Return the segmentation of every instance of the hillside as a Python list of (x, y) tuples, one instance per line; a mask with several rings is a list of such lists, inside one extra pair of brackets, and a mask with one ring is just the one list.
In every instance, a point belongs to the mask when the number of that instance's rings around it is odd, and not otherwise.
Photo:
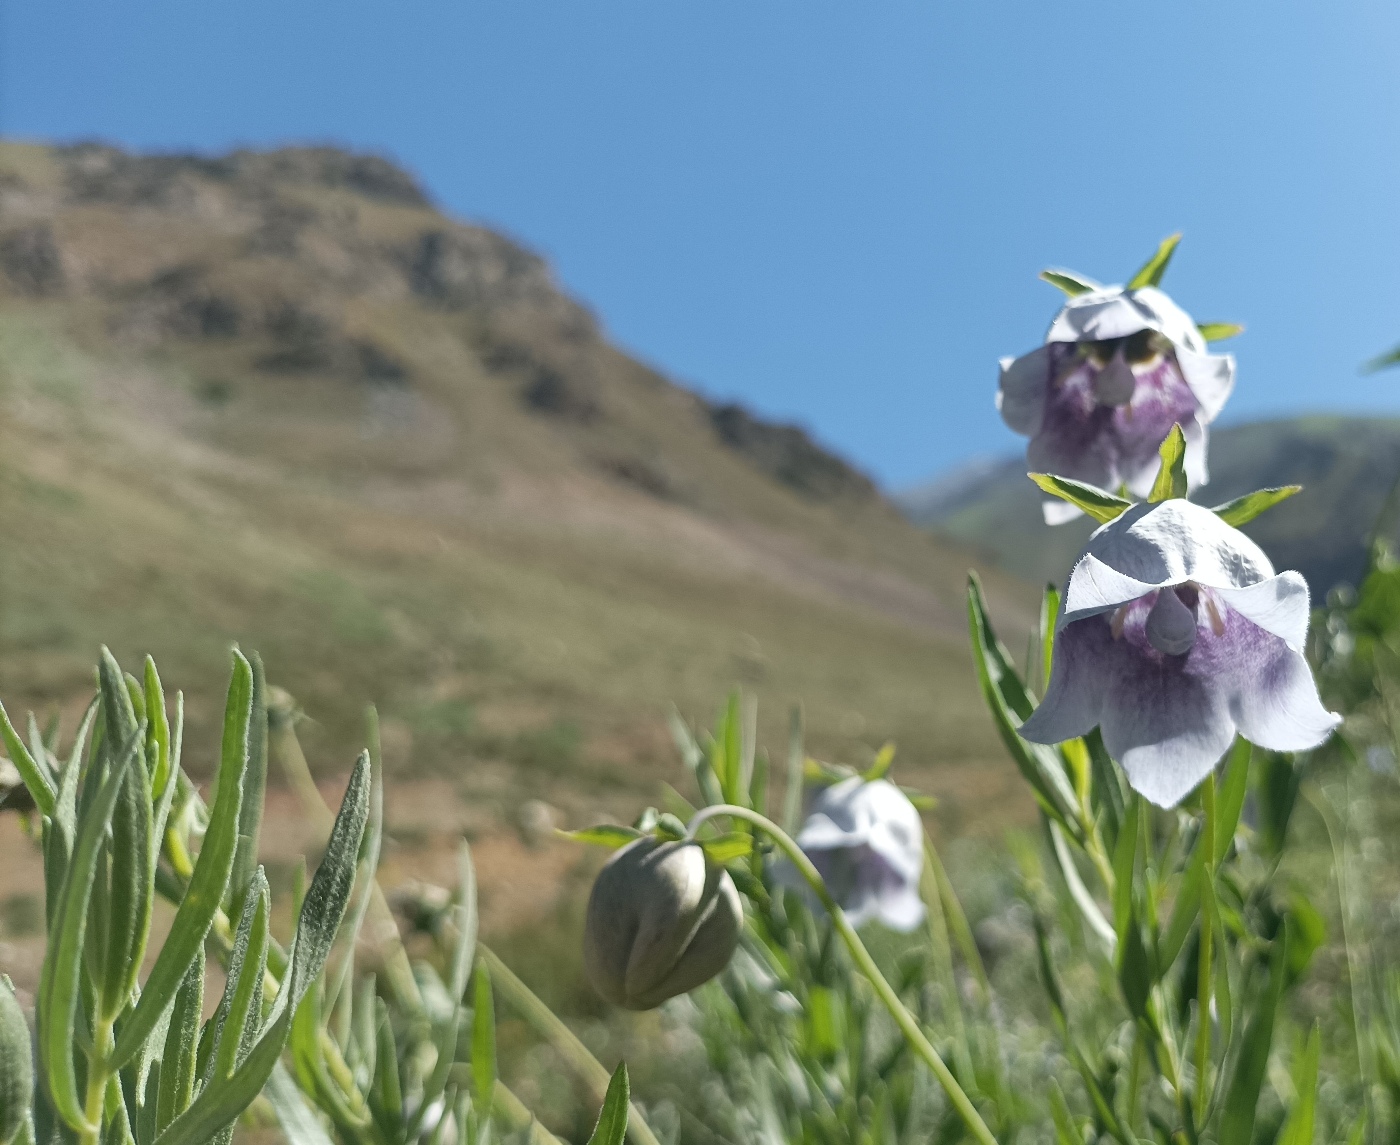
[[(1338, 583), (1355, 583), (1364, 567), (1366, 543), (1400, 471), (1400, 419), (1302, 417), (1223, 428), (1212, 433), (1210, 449), (1211, 482), (1195, 498), (1205, 504), (1219, 504), (1258, 488), (1301, 483), (1305, 491), (1257, 519), (1244, 529), (1267, 551), (1276, 566), (1303, 571), (1316, 598)], [(1033, 580), (1061, 582), (1091, 530), (1086, 520), (1051, 529), (1041, 521), (1038, 490), (1026, 479), (1023, 458), (996, 463), (980, 462), (898, 498), (910, 517), (942, 536), (977, 547), (1002, 568)]]
[[(230, 640), (257, 650), (308, 713), (307, 738), (320, 767), (343, 769), (358, 741), (362, 705), (380, 704), (390, 765), (404, 773), (441, 775), (505, 818), (526, 795), (621, 812), (677, 774), (664, 723), (669, 704), (707, 722), (730, 686), (744, 682), (760, 697), (762, 741), (779, 748), (790, 702), (805, 703), (815, 752), (860, 763), (887, 738), (898, 740), (909, 778), (945, 791), (949, 823), (963, 822), (956, 776), (1006, 776), (1001, 754), (977, 701), (964, 639), (962, 593), (968, 553), (912, 527), (866, 478), (792, 427), (769, 425), (738, 406), (715, 406), (611, 345), (586, 307), (562, 293), (542, 260), (504, 236), (443, 217), (409, 176), (381, 159), (326, 149), (146, 158), (95, 145), (57, 147), (0, 144), (0, 694), (11, 707), (73, 704), (85, 690), (96, 645), (105, 640), (129, 663), (148, 650), (191, 700), (193, 763), (206, 758)], [(1004, 577), (991, 586), (1008, 628), (1028, 622), (1028, 592)]]

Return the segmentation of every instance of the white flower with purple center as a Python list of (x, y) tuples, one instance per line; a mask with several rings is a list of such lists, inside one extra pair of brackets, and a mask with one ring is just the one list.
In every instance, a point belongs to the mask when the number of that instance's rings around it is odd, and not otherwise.
[[(1218, 415), (1234, 386), (1234, 357), (1208, 353), (1206, 343), (1194, 321), (1164, 293), (1152, 285), (1135, 288), (1112, 286), (1090, 289), (1071, 298), (1053, 321), (1043, 346), (1017, 359), (1002, 359), (997, 406), (1005, 422), (1013, 430), (1030, 438), (1026, 456), (1030, 471), (1052, 473), (1114, 492), (1122, 486), (1142, 498), (1149, 493), (1157, 467), (1157, 450), (1174, 425), (1182, 426), (1186, 441), (1186, 472), (1190, 489), (1207, 482), (1207, 425)], [(1043, 505), (1046, 523), (1058, 525), (1079, 515), (1079, 509), (1056, 500)]]
[(1173, 807), (1210, 773), (1238, 733), (1261, 747), (1285, 752), (1318, 746), (1341, 720), (1324, 709), (1303, 653), (1309, 619), (1308, 587), (1299, 572), (1276, 573), (1259, 546), (1208, 509), (1179, 498), (1132, 506), (1094, 533), (1069, 579), (1054, 646), (1051, 679), (1043, 701), (1019, 731), (1026, 740), (1053, 745), (1100, 728), (1107, 752), (1122, 764), (1132, 787), (1158, 806)]
[[(826, 788), (817, 796), (796, 840), (823, 878), (828, 890), (855, 927), (875, 919), (898, 932), (911, 932), (924, 919), (925, 907), (918, 888), (923, 868), (923, 827), (918, 811), (899, 788), (885, 779), (866, 780), (856, 775)], [(805, 888), (795, 870), (783, 869), (783, 880)]]

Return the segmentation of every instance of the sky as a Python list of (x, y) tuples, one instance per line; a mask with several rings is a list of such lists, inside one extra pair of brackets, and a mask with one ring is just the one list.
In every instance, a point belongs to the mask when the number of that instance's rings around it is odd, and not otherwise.
[(564, 285), (598, 314), (611, 338), (684, 384), (802, 425), (890, 487), (904, 487), (966, 461), (1020, 448), (993, 409), (997, 359), (1039, 344), (1059, 297), (1035, 276), (1045, 265), (1067, 266), (1103, 281), (1123, 281), (1169, 232), (1186, 232), (1164, 285), (1197, 320), (1245, 322), (1229, 421), (1328, 410), (1400, 414), (1400, 372), (1361, 377), (1358, 364), (1400, 341), (1400, 8), (1394, 1), (963, 0), (254, 0), (213, 6), (180, 0), (5, 0), (0, 5), (0, 135), (41, 140), (102, 139), (140, 150), (218, 150), (294, 142), (333, 142), (386, 155), (413, 171), (446, 211), (502, 229), (550, 259)]

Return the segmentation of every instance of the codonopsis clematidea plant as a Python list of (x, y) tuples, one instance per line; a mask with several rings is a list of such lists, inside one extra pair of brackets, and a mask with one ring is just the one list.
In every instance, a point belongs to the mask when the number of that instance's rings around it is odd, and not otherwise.
[[(268, 692), (259, 660), (234, 653), (212, 801), (206, 805), (181, 767), (183, 700), (177, 695), (172, 714), (154, 664), (147, 658), (142, 678), (126, 675), (105, 648), (97, 670), (98, 689), (67, 752), (59, 756), (55, 731), (41, 736), (31, 716), (27, 745), (0, 709), (0, 735), (21, 778), (28, 821), (43, 852), (48, 940), (38, 992), (34, 1046), (9, 981), (0, 979), (0, 1141), (42, 1145), (198, 1145), (231, 1141), (236, 1119), (263, 1094), (292, 1145), (489, 1142), (514, 1131), (536, 1145), (553, 1141), (496, 1077), (492, 986), (475, 941), (474, 886), (467, 852), (447, 975), (389, 959), (382, 992), (373, 975), (354, 974), (354, 939), (372, 906), (387, 914), (374, 879), (383, 817), (377, 747), (356, 760), (338, 813), (325, 812), (328, 840), (310, 884), (297, 883), (294, 932), (285, 947), (271, 935), (271, 889), (257, 858), (269, 756)], [(626, 1068), (619, 1067), (605, 1094), (595, 1145), (620, 1145), (628, 1125)], [(160, 948), (150, 952), (152, 909), (157, 894), (174, 906), (173, 922)], [(209, 958), (224, 970), (223, 995), (206, 1020), (204, 991)]]

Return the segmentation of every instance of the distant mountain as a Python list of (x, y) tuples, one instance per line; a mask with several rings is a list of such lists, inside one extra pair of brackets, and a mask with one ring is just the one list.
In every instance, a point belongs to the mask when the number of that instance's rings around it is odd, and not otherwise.
[[(1208, 458), (1212, 480), (1194, 499), (1207, 504), (1220, 504), (1255, 489), (1301, 483), (1305, 491), (1255, 520), (1245, 530), (1264, 548), (1279, 568), (1295, 568), (1306, 576), (1316, 598), (1338, 583), (1355, 582), (1364, 567), (1366, 542), (1381, 513), (1387, 495), (1400, 474), (1400, 419), (1311, 416), (1227, 427), (1212, 433)], [(995, 462), (977, 461), (896, 498), (908, 516), (938, 534), (979, 548), (997, 566), (1031, 580), (1062, 582), (1092, 528), (1088, 520), (1051, 529), (1043, 524), (1039, 507), (1041, 494), (1027, 478), (1022, 457)]]
[[(231, 639), (263, 652), (272, 678), (302, 700), (318, 760), (345, 767), (359, 741), (363, 704), (380, 704), (391, 764), (450, 775), (496, 801), (633, 787), (633, 799), (676, 771), (664, 721), (669, 703), (706, 722), (731, 685), (743, 681), (760, 695), (763, 743), (781, 745), (790, 702), (804, 700), (815, 751), (859, 764), (888, 737), (909, 765), (1003, 760), (976, 698), (960, 605), (969, 553), (911, 526), (867, 478), (794, 427), (771, 424), (732, 404), (714, 405), (612, 346), (587, 307), (565, 294), (542, 259), (506, 236), (443, 216), (411, 176), (382, 159), (320, 147), (206, 156), (138, 156), (100, 145), (58, 147), (0, 143), (0, 696), (11, 706), (70, 704), (85, 691), (99, 640), (131, 663), (146, 650), (190, 697), (192, 764), (205, 766)], [(991, 582), (1008, 627), (1028, 622), (1031, 595), (1009, 576)]]

